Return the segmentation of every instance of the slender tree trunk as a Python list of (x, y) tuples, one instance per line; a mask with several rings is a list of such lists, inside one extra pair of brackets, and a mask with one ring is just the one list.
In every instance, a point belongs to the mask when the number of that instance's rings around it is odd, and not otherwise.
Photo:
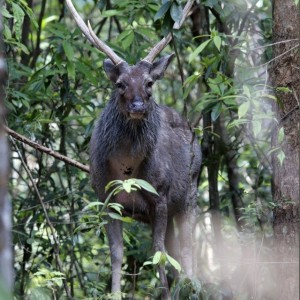
[[(278, 123), (274, 131), (272, 144), (274, 148), (280, 145), (285, 157), (282, 164), (278, 156), (278, 152), (274, 154), (272, 159), (273, 171), (273, 176), (272, 189), (274, 202), (277, 204), (273, 212), (274, 216), (274, 221), (273, 226), (276, 245), (277, 275), (277, 299), (299, 299), (299, 182), (299, 108), (300, 86), (300, 53), (299, 48), (300, 26), (300, 15), (294, 0), (273, 0), (273, 42), (276, 43), (273, 48), (275, 61), (272, 66), (271, 74), (272, 84), (275, 89), (278, 102), (274, 108)], [(278, 132), (283, 129), (285, 137), (282, 144), (278, 138)], [(281, 87), (289, 89), (289, 92), (285, 91), (281, 91)], [(288, 41), (292, 39), (297, 39), (299, 40)], [(282, 43), (277, 42), (287, 41)]]
[[(6, 65), (3, 52), (2, 41), (2, 19), (0, 14), (0, 283), (6, 291), (1, 290), (1, 285), (0, 288), (0, 297), (2, 297), (4, 292), (9, 292), (12, 288), (13, 282), (12, 259), (11, 236), (10, 237), (11, 223), (11, 210), (7, 187), (8, 187), (9, 158), (9, 152), (5, 132), (3, 127), (5, 114), (4, 102), (5, 92), (5, 85), (7, 76), (6, 69)], [(2, 1), (0, 1), (0, 8), (2, 5)]]

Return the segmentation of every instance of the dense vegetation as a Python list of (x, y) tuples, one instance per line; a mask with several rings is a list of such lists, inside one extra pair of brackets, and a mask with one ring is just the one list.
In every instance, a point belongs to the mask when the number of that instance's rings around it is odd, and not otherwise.
[[(206, 0), (194, 4), (193, 12), (180, 31), (173, 31), (173, 40), (164, 53), (176, 52), (176, 56), (164, 79), (155, 85), (155, 100), (173, 107), (187, 117), (202, 146), (204, 160), (198, 194), (199, 209), (195, 248), (198, 272), (194, 280), (183, 279), (174, 283), (172, 292), (179, 292), (182, 299), (272, 299), (274, 286), (273, 273), (266, 263), (257, 264), (258, 261), (272, 260), (269, 254), (273, 244), (272, 211), (276, 204), (273, 200), (271, 190), (271, 156), (282, 165), (286, 156), (280, 147), (285, 138), (283, 128), (278, 131), (278, 146), (271, 147), (272, 130), (278, 123), (273, 107), (277, 100), (269, 83), (268, 72), (272, 57), (272, 21), (270, 1), (261, 0), (249, 1)], [(113, 88), (105, 75), (102, 65), (105, 56), (89, 44), (76, 27), (67, 10), (64, 1), (30, 0), (7, 0), (2, 12), (4, 19), (4, 38), (9, 74), (6, 103), (9, 113), (7, 119), (8, 127), (36, 142), (84, 164), (88, 165), (88, 146), (94, 123), (108, 100)], [(13, 206), (13, 240), (15, 255), (15, 298), (23, 299), (110, 299), (110, 265), (107, 239), (104, 227), (104, 211), (99, 212), (99, 203), (89, 183), (88, 173), (10, 138), (12, 154), (11, 194)], [(85, 20), (90, 20), (95, 32), (129, 63), (133, 64), (146, 55), (149, 48), (170, 31), (174, 22), (180, 20), (184, 1), (73, 0)], [(153, 265), (149, 227), (125, 218), (125, 260), (123, 266), (123, 292), (126, 299), (157, 299), (159, 280)], [(277, 87), (281, 93), (292, 93), (286, 86)]]

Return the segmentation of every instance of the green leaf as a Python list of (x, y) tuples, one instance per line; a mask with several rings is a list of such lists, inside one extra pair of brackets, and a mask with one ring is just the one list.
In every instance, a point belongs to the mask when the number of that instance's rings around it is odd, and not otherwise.
[(123, 187), (126, 192), (129, 193), (132, 191), (132, 182), (128, 181), (130, 180), (125, 180), (123, 183)]
[(284, 139), (285, 134), (284, 133), (284, 129), (285, 128), (281, 127), (278, 132), (278, 143), (282, 143)]
[(162, 253), (161, 251), (157, 251), (154, 255), (152, 260), (152, 264), (153, 264), (155, 265), (159, 263), (161, 259)]
[(169, 9), (172, 3), (170, 1), (166, 1), (168, 2), (164, 3), (155, 15), (154, 18), (154, 22), (157, 21), (157, 20), (162, 18)]
[(74, 51), (72, 45), (66, 40), (64, 41), (63, 42), (63, 48), (68, 60), (71, 61), (73, 60), (74, 55)]
[(15, 3), (13, 1), (12, 6), (12, 8), (15, 21), (14, 27), (15, 29), (15, 35), (17, 40), (20, 40), (21, 36), (22, 28), (23, 21), (25, 14), (21, 7)]
[(211, 39), (208, 40), (204, 42), (191, 53), (189, 57), (189, 63), (191, 63), (205, 48), (211, 41)]
[(123, 14), (122, 13), (121, 11), (112, 9), (113, 10), (107, 10), (102, 13), (102, 16), (105, 17), (111, 17), (119, 15)]
[(182, 7), (175, 2), (174, 1), (171, 7), (170, 13), (171, 17), (172, 18), (174, 22), (179, 22), (181, 20), (182, 16)]
[(213, 108), (211, 114), (212, 121), (216, 121), (219, 116), (220, 116), (222, 109), (222, 103), (220, 102), (216, 104)]
[(67, 63), (67, 68), (68, 74), (70, 78), (75, 79), (76, 74), (75, 73), (75, 66), (73, 62), (69, 61)]
[(283, 163), (283, 162), (285, 158), (285, 154), (282, 150), (278, 153), (277, 157), (282, 167)]
[(155, 194), (155, 195), (159, 196), (159, 195), (155, 189), (151, 184), (144, 180), (140, 179), (135, 179), (136, 183), (142, 188), (146, 190), (151, 193)]
[(220, 37), (221, 36), (214, 36), (213, 41), (215, 45), (219, 52), (220, 52), (221, 45), (222, 41)]
[(97, 201), (99, 202), (92, 202), (85, 206), (82, 211), (85, 211), (92, 207), (97, 206), (102, 206), (105, 204), (102, 202)]
[(250, 106), (250, 102), (248, 101), (243, 103), (239, 106), (238, 111), (238, 116), (240, 119), (245, 115), (246, 115), (247, 112)]
[(132, 29), (131, 32), (123, 39), (122, 43), (122, 47), (126, 50), (132, 43), (134, 39), (134, 32)]
[(1, 9), (1, 13), (3, 17), (7, 18), (11, 18), (14, 16), (10, 14), (6, 8), (2, 6)]
[(181, 266), (177, 260), (176, 260), (172, 257), (167, 254), (166, 255), (167, 259), (172, 266), (179, 272), (181, 271)]
[(243, 93), (247, 98), (251, 98), (251, 96), (250, 91), (248, 86), (244, 85), (243, 86)]

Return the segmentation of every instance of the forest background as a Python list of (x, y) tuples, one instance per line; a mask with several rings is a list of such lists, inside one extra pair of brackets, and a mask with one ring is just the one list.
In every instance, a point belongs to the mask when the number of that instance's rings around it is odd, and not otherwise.
[[(154, 94), (157, 102), (173, 107), (188, 119), (202, 146), (203, 164), (198, 192), (199, 215), (195, 233), (196, 278), (192, 280), (184, 279), (174, 282), (171, 292), (180, 294), (180, 299), (299, 299), (299, 97), (300, 93), (299, 14), (299, 0), (245, 0), (227, 1), (207, 0), (194, 3), (191, 14), (179, 31), (173, 31), (173, 40), (164, 53), (175, 52), (176, 58), (169, 68), (164, 79), (156, 84)], [(89, 141), (94, 124), (110, 96), (113, 88), (102, 69), (105, 56), (87, 42), (68, 13), (64, 1), (34, 0), (8, 0), (1, 3), (3, 45), (0, 58), (1, 140), (0, 255), (1, 299), (10, 299), (3, 294), (13, 290), (15, 299), (110, 299), (110, 268), (108, 244), (104, 226), (104, 215), (99, 213), (96, 196), (90, 186), (87, 168), (72, 165), (28, 145), (27, 138), (87, 166)], [(75, 5), (85, 20), (90, 20), (96, 33), (131, 65), (144, 57), (151, 46), (172, 30), (173, 23), (180, 20), (185, 1), (152, 1), (74, 0)], [(122, 286), (123, 299), (157, 299), (159, 292), (159, 281), (152, 258), (150, 231), (146, 226), (126, 218), (124, 222), (125, 255)], [(7, 191), (8, 157), (5, 131), (10, 145), (11, 157), (9, 185), (9, 199)]]

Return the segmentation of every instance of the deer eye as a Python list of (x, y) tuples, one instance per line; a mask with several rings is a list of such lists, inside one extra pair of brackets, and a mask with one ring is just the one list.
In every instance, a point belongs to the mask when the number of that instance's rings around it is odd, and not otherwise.
[(153, 85), (154, 82), (152, 81), (148, 81), (146, 84), (146, 88), (149, 88), (150, 89)]
[(116, 82), (116, 84), (115, 84), (118, 89), (122, 91), (124, 91), (126, 89), (126, 85), (124, 83), (120, 82)]

